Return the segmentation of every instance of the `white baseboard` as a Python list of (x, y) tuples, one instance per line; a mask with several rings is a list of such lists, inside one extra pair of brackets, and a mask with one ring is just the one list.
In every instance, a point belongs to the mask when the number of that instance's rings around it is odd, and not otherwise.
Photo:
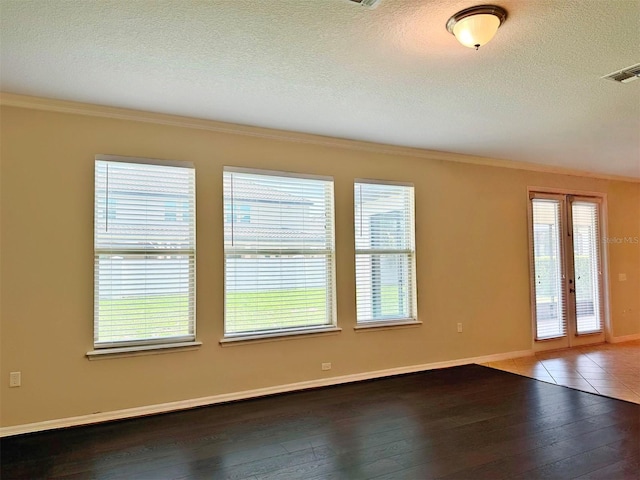
[(640, 340), (640, 333), (636, 334), (634, 334), (623, 336), (613, 337), (610, 339), (610, 343), (620, 343), (629, 341)]
[(21, 434), (104, 422), (151, 415), (240, 400), (282, 393), (360, 381), (410, 373), (470, 364), (488, 362), (533, 355), (533, 350), (524, 350), (490, 355), (401, 367), (301, 382), (217, 395), (152, 405), (64, 418), (0, 428), (0, 437), (11, 436)]

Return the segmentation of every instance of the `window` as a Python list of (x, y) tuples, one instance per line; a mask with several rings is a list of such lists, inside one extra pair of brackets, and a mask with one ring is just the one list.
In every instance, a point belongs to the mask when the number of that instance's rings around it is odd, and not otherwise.
[(232, 205), (230, 203), (226, 205), (225, 210), (225, 216), (226, 222), (235, 224), (240, 223), (250, 223), (251, 219), (250, 210), (251, 212), (251, 206), (247, 204), (242, 205), (240, 201), (233, 204), (233, 212), (232, 209)]
[(95, 168), (94, 250), (95, 254), (94, 285), (94, 341), (95, 348), (193, 341), (195, 336), (195, 173), (191, 164), (121, 157), (96, 156)]
[(333, 182), (331, 178), (307, 177), (276, 173), (224, 168), (225, 337), (313, 330), (334, 326), (334, 229)]
[(363, 324), (370, 322), (409, 321), (416, 321), (415, 247), (414, 232), (414, 186), (361, 182), (355, 184), (355, 227), (357, 322)]

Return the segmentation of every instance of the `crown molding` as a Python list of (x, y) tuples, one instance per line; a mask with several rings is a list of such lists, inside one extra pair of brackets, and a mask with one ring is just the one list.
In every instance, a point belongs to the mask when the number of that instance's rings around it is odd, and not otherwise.
[(122, 108), (105, 106), (62, 100), (0, 92), (0, 106), (5, 106), (70, 114), (140, 122), (194, 129), (205, 130), (220, 133), (248, 136), (275, 140), (393, 155), (405, 156), (431, 160), (446, 161), (546, 173), (584, 177), (599, 179), (640, 183), (640, 178), (597, 173), (561, 167), (509, 160), (453, 153), (367, 142), (243, 125)]

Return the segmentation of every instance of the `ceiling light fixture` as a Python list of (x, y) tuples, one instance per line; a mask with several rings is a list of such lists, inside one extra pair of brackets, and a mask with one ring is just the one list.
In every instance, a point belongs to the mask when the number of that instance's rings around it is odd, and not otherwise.
[(506, 10), (498, 6), (490, 5), (480, 5), (465, 9), (455, 14), (447, 21), (446, 28), (463, 45), (477, 50), (491, 40), (500, 26), (505, 20), (507, 16)]

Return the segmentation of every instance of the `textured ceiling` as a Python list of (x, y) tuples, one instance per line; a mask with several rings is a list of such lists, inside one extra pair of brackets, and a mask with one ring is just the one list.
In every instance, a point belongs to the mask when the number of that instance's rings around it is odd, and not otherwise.
[(510, 15), (491, 42), (477, 51), (461, 46), (445, 29), (446, 20), (455, 12), (480, 2), (452, 0), (383, 0), (373, 11), (344, 0), (79, 1), (69, 0), (0, 0), (1, 91), (136, 109), (359, 140), (529, 162), (640, 178), (640, 81), (619, 85), (600, 76), (640, 62), (640, 0), (498, 0)]

